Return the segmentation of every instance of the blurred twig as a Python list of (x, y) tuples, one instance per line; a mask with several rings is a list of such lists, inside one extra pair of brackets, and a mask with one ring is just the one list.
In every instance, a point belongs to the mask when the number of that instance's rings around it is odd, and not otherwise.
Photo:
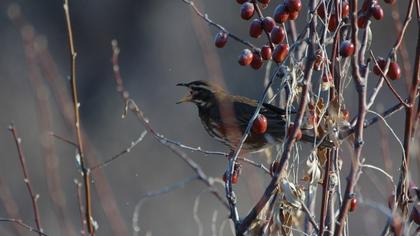
[(44, 236), (48, 236), (47, 234), (40, 231), (41, 230), (36, 229), (29, 225), (25, 223), (21, 220), (20, 219), (8, 218), (0, 218), (0, 222), (7, 222), (14, 223), (18, 225), (23, 227), (32, 232), (38, 233), (40, 235)]
[(20, 137), (19, 137), (16, 129), (13, 123), (11, 123), (9, 127), (10, 132), (11, 132), (17, 148), (21, 168), (23, 172), (25, 185), (26, 185), (28, 192), (31, 198), (32, 206), (34, 217), (37, 229), (37, 231), (41, 236), (42, 230), (40, 220), (39, 210), (37, 204), (37, 200), (39, 196), (38, 194), (35, 194), (32, 188), (31, 181), (27, 170), (25, 157), (24, 155), (23, 148), (21, 143), (22, 141)]

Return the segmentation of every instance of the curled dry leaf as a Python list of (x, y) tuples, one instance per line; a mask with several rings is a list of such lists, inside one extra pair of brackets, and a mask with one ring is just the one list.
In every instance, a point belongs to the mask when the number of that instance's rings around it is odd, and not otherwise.
[(318, 160), (317, 156), (315, 154), (311, 154), (313, 155), (310, 155), (306, 162), (306, 170), (304, 178), (304, 180), (309, 182), (310, 184), (317, 185), (320, 179), (321, 175), (321, 171)]

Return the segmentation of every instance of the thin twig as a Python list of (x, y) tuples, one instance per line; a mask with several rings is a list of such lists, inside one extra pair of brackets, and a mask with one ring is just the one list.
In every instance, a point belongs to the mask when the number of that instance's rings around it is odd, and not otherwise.
[(57, 139), (73, 146), (77, 148), (77, 144), (69, 139), (58, 135), (52, 132), (51, 131), (50, 135)]
[(234, 34), (225, 29), (224, 27), (216, 23), (209, 19), (208, 15), (203, 13), (196, 7), (194, 2), (192, 1), (186, 0), (182, 0), (183, 2), (187, 4), (195, 11), (197, 15), (204, 19), (207, 23), (227, 33), (229, 37), (230, 37), (239, 42), (250, 48), (254, 51), (258, 48), (251, 43), (242, 39)]
[(18, 135), (17, 131), (13, 123), (11, 123), (9, 127), (9, 130), (12, 134), (13, 138), (15, 142), (21, 167), (24, 177), (24, 181), (31, 199), (34, 218), (36, 224), (37, 230), (37, 232), (42, 232), (42, 228), (41, 227), (39, 210), (37, 204), (37, 200), (39, 196), (38, 194), (35, 194), (32, 188), (31, 181), (27, 170), (25, 156), (23, 150), (22, 143), (21, 145), (22, 140), (21, 139)]
[(120, 157), (129, 152), (138, 144), (143, 140), (147, 133), (147, 131), (143, 131), (140, 136), (139, 138), (132, 142), (131, 142), (130, 146), (123, 150), (119, 153), (115, 155), (107, 160), (97, 165), (90, 168), (91, 172), (92, 171), (98, 168), (102, 168), (106, 166)]
[(6, 218), (0, 218), (0, 222), (7, 222), (14, 223), (25, 228), (31, 232), (34, 232), (39, 234), (40, 235), (44, 236), (48, 236), (47, 234), (40, 231), (29, 225), (25, 223), (21, 220), (20, 219)]
[(72, 91), (73, 104), (74, 118), (74, 122), (77, 139), (77, 146), (80, 163), (82, 174), (84, 186), (85, 199), (86, 209), (85, 216), (87, 224), (87, 227), (89, 234), (94, 235), (95, 231), (93, 224), (94, 220), (92, 214), (91, 198), (90, 179), (90, 174), (85, 164), (84, 147), (82, 137), (79, 110), (80, 105), (78, 99), (77, 87), (76, 74), (76, 58), (77, 54), (75, 50), (73, 38), (73, 34), (70, 16), (68, 0), (64, 0), (64, 5), (63, 5), (66, 21), (66, 25), (68, 40), (68, 44), (70, 56), (70, 64), (71, 70), (70, 74)]

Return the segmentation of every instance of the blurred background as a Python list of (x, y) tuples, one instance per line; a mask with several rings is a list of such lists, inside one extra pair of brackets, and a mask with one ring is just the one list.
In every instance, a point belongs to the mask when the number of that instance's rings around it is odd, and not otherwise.
[[(263, 89), (264, 69), (257, 71), (239, 66), (237, 59), (243, 46), (231, 40), (223, 50), (213, 47), (213, 36), (217, 31), (195, 15), (188, 6), (180, 0), (140, 1), (91, 0), (87, 1), (69, 1), (77, 56), (77, 77), (79, 92), (81, 121), (90, 166), (108, 159), (129, 146), (145, 129), (130, 113), (126, 119), (121, 119), (124, 106), (115, 88), (111, 60), (111, 40), (117, 39), (121, 50), (120, 68), (127, 90), (143, 111), (156, 131), (171, 139), (209, 150), (229, 151), (224, 147), (208, 136), (202, 126), (195, 107), (190, 104), (175, 105), (176, 101), (186, 93), (185, 89), (174, 86), (178, 83), (201, 79), (220, 80), (231, 93), (258, 99)], [(1, 0), (0, 5), (0, 157), (0, 217), (18, 218), (35, 227), (30, 198), (26, 189), (15, 145), (8, 128), (13, 121), (22, 140), (33, 189), (39, 196), (38, 202), (42, 227), (48, 235), (79, 235), (81, 228), (75, 179), (81, 179), (75, 158), (76, 151), (73, 146), (52, 137), (50, 132), (75, 141), (74, 129), (71, 125), (72, 113), (68, 103), (71, 94), (69, 84), (70, 62), (62, 1), (51, 0), (35, 1), (23, 0), (17, 1)], [(93, 172), (93, 215), (99, 226), (98, 235), (132, 235), (132, 219), (135, 206), (146, 192), (157, 190), (194, 175), (193, 171), (169, 150), (148, 135), (131, 152), (107, 166)], [(200, 218), (205, 235), (209, 235), (213, 226), (219, 227), (228, 218), (228, 212), (207, 190), (203, 182), (195, 181), (178, 190), (144, 201), (140, 213), (140, 235), (198, 235), (198, 226), (194, 218)], [(367, 163), (389, 170), (397, 182), (402, 150), (397, 141), (383, 125), (376, 124), (367, 130), (363, 156)], [(248, 22), (240, 19), (237, 1), (211, 0), (197, 0), (196, 5), (215, 21), (241, 37), (248, 39)], [(270, 179), (259, 169), (245, 165), (237, 187), (240, 215), (244, 216), (259, 198)], [(385, 20), (372, 22), (372, 49), (376, 55), (385, 56), (397, 37), (390, 6), (380, 2), (385, 12)], [(362, 198), (385, 205), (393, 185), (379, 173), (367, 169), (361, 177), (358, 189)], [(354, 235), (378, 235), (383, 228), (385, 217), (378, 211), (362, 205), (359, 210), (350, 214), (350, 232)], [(227, 161), (222, 158), (189, 152), (190, 158), (199, 163), (207, 175), (222, 178)], [(411, 64), (414, 58), (416, 38), (414, 21), (408, 28), (404, 42)], [(385, 86), (379, 95), (374, 109), (380, 111), (398, 102)], [(0, 235), (35, 235), (13, 224), (0, 222)], [(387, 120), (398, 136), (403, 139), (404, 114), (400, 112)], [(355, 114), (355, 87), (351, 83), (343, 96), (351, 114)], [(414, 149), (411, 168), (414, 181), (418, 183), (418, 152)], [(342, 176), (347, 176), (350, 154), (344, 147), (343, 152), (344, 170)], [(396, 13), (400, 12), (403, 19), (409, 1), (398, 1)], [(405, 73), (402, 80), (395, 82), (396, 89), (406, 96)], [(251, 154), (249, 158), (267, 164), (263, 154)], [(271, 15), (275, 6), (282, 1), (273, 1), (263, 14)], [(302, 14), (297, 22), (298, 33), (302, 30), (306, 16)], [(377, 77), (372, 76), (369, 83), (370, 90), (376, 83)], [(250, 40), (257, 45), (263, 45), (264, 39)], [(200, 200), (194, 214), (194, 204), (198, 195)], [(224, 235), (231, 235), (228, 224)]]

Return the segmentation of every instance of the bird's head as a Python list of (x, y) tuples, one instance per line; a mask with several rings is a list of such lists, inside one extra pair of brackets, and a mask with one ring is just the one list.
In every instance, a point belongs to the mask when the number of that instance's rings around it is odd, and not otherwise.
[(196, 105), (200, 107), (204, 107), (208, 106), (216, 101), (216, 97), (220, 95), (224, 94), (224, 90), (221, 87), (214, 83), (209, 81), (192, 81), (194, 82), (186, 83), (180, 83), (176, 85), (179, 86), (183, 86), (188, 88), (189, 90), (189, 94), (184, 97), (177, 102), (177, 104), (183, 103), (186, 102), (192, 102), (196, 104)]

